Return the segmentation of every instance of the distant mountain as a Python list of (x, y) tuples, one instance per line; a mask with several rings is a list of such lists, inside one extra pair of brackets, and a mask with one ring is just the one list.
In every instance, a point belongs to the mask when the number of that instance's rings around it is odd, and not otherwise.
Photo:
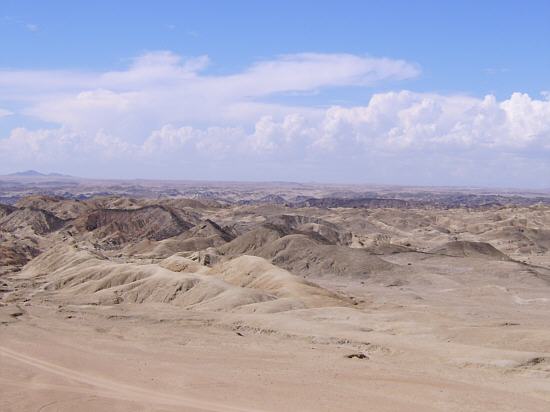
[(17, 172), (9, 174), (9, 176), (46, 176), (46, 175), (37, 171), (33, 170), (29, 170), (25, 171)]
[(46, 174), (39, 172), (35, 170), (27, 170), (25, 171), (17, 172), (9, 174), (8, 176), (30, 177), (69, 177), (71, 176), (67, 175), (59, 173), (52, 173)]
[(46, 176), (62, 177), (73, 177), (70, 175), (64, 174), (52, 172), (53, 173), (50, 173)]

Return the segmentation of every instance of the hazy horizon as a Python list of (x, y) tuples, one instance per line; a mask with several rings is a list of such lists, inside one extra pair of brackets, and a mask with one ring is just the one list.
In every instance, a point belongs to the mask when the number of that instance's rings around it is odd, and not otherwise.
[(53, 178), (58, 177), (72, 179), (77, 179), (93, 181), (115, 181), (128, 182), (137, 181), (166, 182), (167, 186), (171, 182), (177, 183), (181, 182), (198, 183), (210, 183), (245, 184), (258, 184), (262, 183), (290, 185), (294, 184), (301, 185), (344, 187), (369, 188), (383, 187), (432, 189), (469, 190), (467, 189), (478, 190), (510, 191), (519, 193), (523, 191), (528, 192), (537, 192), (544, 193), (550, 191), (550, 187), (525, 187), (503, 186), (461, 185), (428, 185), (400, 184), (373, 182), (366, 181), (362, 182), (329, 181), (301, 180), (240, 180), (206, 179), (166, 178), (130, 177), (125, 178), (113, 176), (107, 177), (101, 177), (86, 175), (75, 175), (65, 174), (54, 171), (44, 171), (30, 169), (26, 170), (19, 170), (4, 174), (0, 174), (0, 177), (21, 178), (26, 179), (34, 177), (43, 178)]

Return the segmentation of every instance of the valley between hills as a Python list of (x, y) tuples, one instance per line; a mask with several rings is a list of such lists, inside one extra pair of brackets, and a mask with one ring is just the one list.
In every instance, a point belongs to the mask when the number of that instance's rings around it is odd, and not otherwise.
[(54, 193), (11, 184), (11, 193), (3, 192), (5, 203), (0, 206), (0, 410), (7, 411), (33, 410), (40, 411), (281, 411), (546, 411), (550, 410), (550, 207), (546, 202), (507, 193), (480, 201), (481, 193), (393, 193), (380, 188), (353, 196), (336, 189), (290, 187), (208, 189), (209, 195), (106, 193), (74, 192)]

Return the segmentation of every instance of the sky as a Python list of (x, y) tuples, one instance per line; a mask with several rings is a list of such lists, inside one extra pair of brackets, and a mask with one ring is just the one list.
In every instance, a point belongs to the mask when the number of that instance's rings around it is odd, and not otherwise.
[(95, 1), (91, 2), (0, 0), (0, 174), (29, 169), (87, 177), (352, 183), (415, 185), (550, 188), (550, 1), (298, 1)]

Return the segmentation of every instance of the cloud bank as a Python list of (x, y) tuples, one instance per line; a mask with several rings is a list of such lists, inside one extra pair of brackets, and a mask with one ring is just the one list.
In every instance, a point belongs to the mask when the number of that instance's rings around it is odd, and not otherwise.
[[(420, 75), (419, 66), (406, 61), (341, 54), (322, 54), (306, 53), (280, 56), (275, 59), (260, 61), (237, 73), (222, 75), (210, 73), (207, 55), (186, 59), (164, 50), (137, 57), (125, 70), (102, 72), (0, 70), (0, 108), (0, 118), (8, 119), (16, 115), (23, 123), (0, 137), (0, 161), (8, 168), (38, 167), (74, 173), (76, 167), (86, 167), (80, 174), (123, 176), (236, 179), (248, 180), (275, 179), (438, 184), (479, 184), (549, 186), (550, 126), (550, 101), (545, 94), (540, 100), (518, 92), (499, 102), (492, 94), (481, 98), (462, 95), (446, 95), (402, 90), (372, 94), (373, 88), (397, 84)], [(292, 93), (310, 93), (347, 87), (359, 88), (372, 97), (360, 106), (321, 106), (292, 104)], [(31, 128), (25, 124), (25, 118), (48, 126)]]

